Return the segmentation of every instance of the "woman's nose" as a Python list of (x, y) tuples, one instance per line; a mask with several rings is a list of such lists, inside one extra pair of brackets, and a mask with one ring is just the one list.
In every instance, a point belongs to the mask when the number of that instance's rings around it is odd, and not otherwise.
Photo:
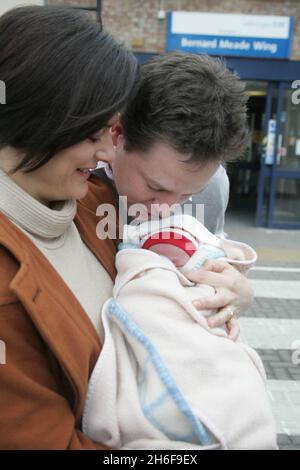
[(95, 154), (97, 161), (101, 161), (110, 164), (114, 161), (116, 148), (115, 146), (111, 145), (112, 146), (107, 146), (103, 149), (97, 150)]

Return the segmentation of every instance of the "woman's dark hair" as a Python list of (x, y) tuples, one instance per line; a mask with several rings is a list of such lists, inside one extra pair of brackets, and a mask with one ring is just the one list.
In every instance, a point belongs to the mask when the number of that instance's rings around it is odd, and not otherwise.
[(125, 140), (125, 151), (136, 150), (147, 151), (158, 141), (166, 142), (177, 151), (190, 157), (188, 162), (207, 162), (213, 160), (231, 161), (241, 155), (248, 143), (247, 114), (246, 102), (248, 98), (244, 91), (245, 86), (236, 75), (229, 71), (221, 60), (202, 55), (187, 53), (174, 52), (155, 57), (141, 67), (141, 74), (138, 92), (128, 105), (122, 117), (122, 121)]
[(120, 45), (84, 12), (66, 7), (44, 6), (19, 7), (9, 11), (0, 18), (0, 78), (6, 85), (6, 105), (0, 105), (0, 148), (11, 146), (21, 151), (24, 156), (14, 171), (21, 170), (27, 172), (33, 171), (46, 163), (59, 151), (74, 145), (87, 138), (106, 125), (110, 118), (117, 112), (123, 109), (135, 87), (138, 69), (137, 61), (132, 54)]

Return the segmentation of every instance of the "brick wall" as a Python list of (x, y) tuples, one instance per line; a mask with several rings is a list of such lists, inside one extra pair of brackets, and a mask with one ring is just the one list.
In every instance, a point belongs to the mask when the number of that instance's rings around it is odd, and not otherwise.
[(43, 5), (45, 1), (41, 0), (30, 0), (30, 2), (29, 2), (25, 0), (1, 0), (0, 5), (0, 15), (4, 14), (7, 11), (17, 6), (21, 6), (23, 4), (28, 4), (28, 3), (36, 5)]
[[(300, 60), (300, 0), (294, 0), (181, 0), (102, 0), (102, 16), (105, 29), (112, 33), (113, 35), (135, 51), (158, 52), (163, 52), (165, 49), (167, 24), (166, 20), (160, 20), (157, 16), (159, 9), (170, 10), (228, 13), (256, 14), (290, 16), (294, 16), (294, 35), (292, 59), (296, 60)], [(93, 0), (48, 0), (48, 4), (61, 4), (93, 6), (97, 3)]]

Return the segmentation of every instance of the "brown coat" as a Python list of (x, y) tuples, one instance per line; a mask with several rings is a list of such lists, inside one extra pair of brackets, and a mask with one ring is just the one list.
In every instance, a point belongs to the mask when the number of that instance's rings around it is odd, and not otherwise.
[[(0, 449), (64, 449), (75, 450), (104, 449), (102, 445), (94, 442), (81, 432), (81, 419), (89, 377), (101, 350), (100, 340), (90, 320), (73, 294), (46, 258), (24, 234), (0, 212), (0, 340), (6, 344), (6, 363), (0, 365)], [(83, 240), (114, 279), (115, 275), (114, 260), (116, 249), (115, 242), (110, 240), (102, 241), (96, 237), (96, 226), (100, 219), (96, 215), (96, 208), (101, 203), (115, 203), (115, 198), (109, 185), (100, 179), (92, 178), (89, 184), (90, 188), (88, 195), (78, 205), (78, 211), (75, 222)]]

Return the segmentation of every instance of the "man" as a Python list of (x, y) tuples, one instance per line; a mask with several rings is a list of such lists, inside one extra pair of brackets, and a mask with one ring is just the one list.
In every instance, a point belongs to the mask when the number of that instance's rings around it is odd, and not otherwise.
[[(244, 93), (244, 85), (220, 61), (204, 56), (191, 54), (173, 53), (156, 57), (142, 66), (140, 85), (135, 99), (131, 101), (122, 117), (120, 127), (115, 126), (113, 131), (114, 141), (117, 148), (116, 157), (113, 164), (115, 181), (119, 193), (128, 196), (128, 204), (143, 203), (150, 209), (150, 204), (173, 204), (185, 202), (194, 193), (193, 203), (205, 204), (204, 221), (208, 229), (216, 233), (222, 233), (224, 226), (224, 214), (228, 200), (229, 187), (227, 175), (220, 163), (231, 161), (241, 155), (247, 143), (246, 112), (247, 97)], [(156, 144), (168, 144), (173, 152), (169, 160), (162, 146)], [(204, 170), (210, 166), (210, 181), (202, 180)], [(177, 158), (188, 162), (183, 165), (178, 166), (174, 156), (177, 151)], [(161, 175), (154, 182), (153, 172), (158, 170)], [(124, 143), (118, 144), (118, 137)], [(188, 178), (182, 177), (185, 171)], [(156, 152), (151, 151), (156, 146)]]
[[(106, 159), (111, 165), (112, 175), (119, 195), (125, 196), (132, 215), (135, 204), (140, 210), (141, 204), (148, 216), (154, 214), (158, 211), (164, 215), (165, 208), (188, 201), (192, 195), (197, 194), (196, 203), (205, 203), (204, 212), (205, 222), (211, 221), (208, 228), (219, 233), (223, 231), (222, 222), (228, 198), (228, 181), (227, 176), (221, 165), (236, 158), (242, 154), (248, 142), (246, 107), (247, 99), (242, 82), (219, 61), (206, 56), (192, 54), (172, 53), (156, 57), (142, 66), (138, 89), (134, 98), (130, 101), (120, 119), (110, 130), (114, 147), (113, 158)], [(249, 306), (251, 289), (242, 276), (233, 280), (228, 274), (229, 267), (219, 262), (209, 263), (213, 271), (217, 271), (211, 279), (206, 276), (205, 281), (216, 288), (217, 294), (213, 301), (207, 299), (206, 305), (212, 308), (223, 308), (214, 320), (223, 323), (232, 320), (233, 313), (236, 315)], [(192, 280), (203, 282), (199, 272)], [(237, 291), (232, 291), (232, 285), (237, 286)], [(218, 278), (217, 273), (224, 276)]]

